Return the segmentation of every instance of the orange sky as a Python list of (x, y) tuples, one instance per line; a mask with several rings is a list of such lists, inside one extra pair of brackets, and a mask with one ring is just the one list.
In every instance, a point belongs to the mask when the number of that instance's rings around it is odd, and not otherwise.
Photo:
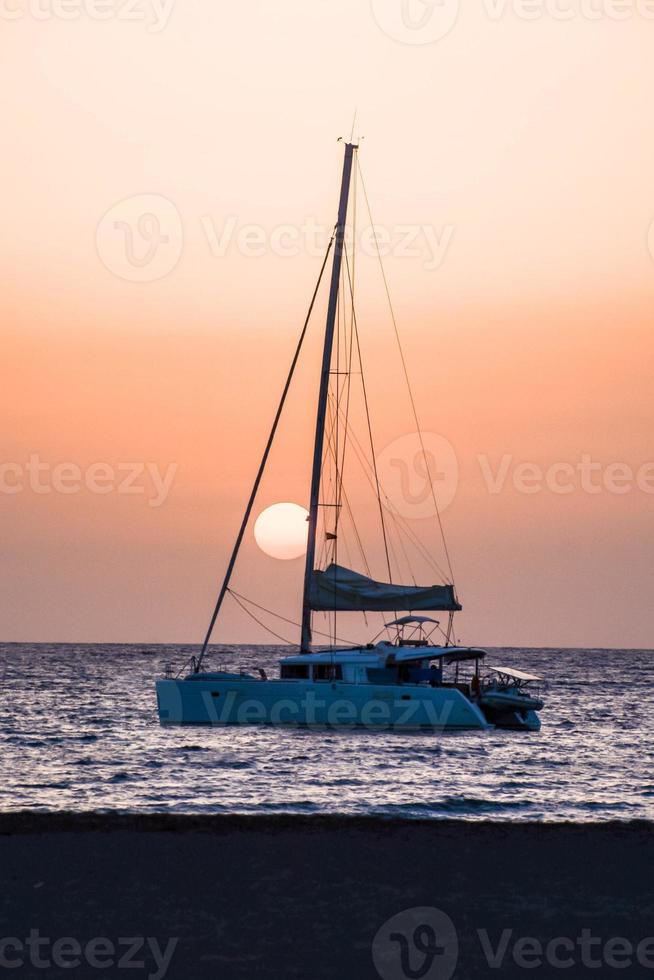
[[(423, 427), (449, 440), (457, 456), (460, 480), (444, 518), (464, 612), (459, 619), (462, 639), (481, 644), (651, 646), (653, 618), (650, 596), (653, 495), (634, 485), (626, 493), (585, 491), (524, 493), (515, 488), (515, 467), (527, 461), (547, 469), (589, 456), (603, 468), (622, 462), (635, 472), (654, 458), (652, 384), (654, 267), (647, 236), (654, 214), (654, 138), (649, 123), (654, 25), (634, 2), (629, 19), (589, 18), (571, 1), (572, 18), (526, 20), (511, 5), (483, 4), (463, 10), (447, 36), (421, 45), (388, 35), (394, 1), (209, 5), (178, 0), (165, 23), (143, 2), (144, 19), (94, 18), (81, 1), (79, 18), (35, 17), (27, 0), (2, 6), (3, 210), (0, 235), (3, 378), (2, 607), (4, 640), (197, 641), (202, 635), (321, 261), (308, 229), (333, 223), (342, 155), (335, 136), (348, 133), (355, 104), (363, 140), (360, 157), (375, 219), (392, 240), (385, 262)], [(382, 291), (372, 258), (360, 256), (359, 316), (380, 449), (412, 430)], [(311, 419), (315, 406), (321, 321), (317, 317), (261, 498), (261, 506), (285, 499), (306, 503)], [(161, 506), (152, 506), (152, 484), (141, 493), (37, 492), (23, 476), (33, 455), (50, 466), (149, 465), (172, 479)], [(303, 561), (279, 563), (258, 553), (249, 533), (236, 585), (295, 619)], [(135, 238), (136, 264), (125, 260), (123, 223), (153, 208), (167, 237), (151, 266), (145, 260), (148, 243)], [(215, 639), (265, 642), (265, 635), (229, 605)], [(484, 464), (495, 472), (504, 457), (509, 475), (499, 493), (488, 492)], [(413, 230), (412, 254), (403, 254), (399, 243), (405, 227)], [(21, 474), (25, 487), (8, 493)]]

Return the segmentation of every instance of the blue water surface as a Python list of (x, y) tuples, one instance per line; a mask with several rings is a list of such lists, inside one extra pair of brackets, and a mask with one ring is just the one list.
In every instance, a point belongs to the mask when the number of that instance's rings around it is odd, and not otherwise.
[[(155, 811), (205, 813), (319, 813), (376, 814), (410, 817), (561, 821), (654, 818), (654, 651), (562, 650), (496, 650), (488, 657), (547, 677), (542, 732), (476, 731), (437, 734), (252, 728), (160, 728), (157, 718), (154, 682), (169, 660), (179, 667), (193, 650), (176, 646), (7, 644), (0, 647), (0, 809)], [(273, 674), (281, 648), (244, 646), (228, 648), (228, 666), (263, 666)]]

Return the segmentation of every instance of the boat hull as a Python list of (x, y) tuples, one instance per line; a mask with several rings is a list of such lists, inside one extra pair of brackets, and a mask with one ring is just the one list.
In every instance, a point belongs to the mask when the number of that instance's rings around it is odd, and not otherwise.
[(544, 705), (542, 699), (519, 692), (511, 691), (492, 690), (484, 693), (481, 699), (481, 707), (488, 721), (497, 728), (504, 728), (516, 730), (539, 731), (541, 727), (541, 722), (537, 712), (542, 709)]
[(197, 675), (184, 679), (161, 679), (156, 684), (159, 718), (162, 725), (210, 725), (215, 726), (252, 725), (268, 725), (285, 727), (356, 728), (399, 730), (423, 729), (438, 730), (461, 729), (485, 729), (491, 727), (480, 709), (457, 689), (415, 685), (365, 685), (340, 682), (309, 682), (294, 680), (260, 680), (253, 678), (222, 678), (218, 675)]
[(535, 710), (523, 710), (504, 711), (500, 713), (491, 711), (487, 712), (487, 718), (495, 728), (508, 729), (519, 731), (527, 731), (536, 732), (541, 730), (541, 721)]

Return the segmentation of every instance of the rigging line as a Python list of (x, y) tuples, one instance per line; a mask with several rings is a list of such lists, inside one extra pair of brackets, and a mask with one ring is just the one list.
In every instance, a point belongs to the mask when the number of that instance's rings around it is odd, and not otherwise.
[[(329, 393), (327, 420), (325, 431), (326, 444), (321, 463), (321, 482), (328, 477), (331, 483), (332, 479), (331, 470), (327, 474), (326, 466), (329, 455), (328, 451), (334, 440), (334, 432), (336, 428), (338, 417), (345, 418), (346, 426), (349, 415), (349, 396), (351, 381), (351, 377), (348, 377), (348, 395), (346, 401), (346, 414), (344, 417), (342, 410), (338, 408), (338, 414), (334, 416), (332, 405), (334, 398), (333, 392)], [(335, 523), (338, 523), (340, 507), (340, 493), (335, 493), (336, 510)], [(345, 453), (346, 440), (344, 440), (344, 444), (341, 468), (341, 475), (340, 484), (342, 485), (344, 475), (343, 468)], [(349, 370), (345, 372), (338, 372), (351, 376), (352, 372)], [(350, 352), (349, 356), (351, 361), (352, 350), (350, 344)], [(333, 447), (332, 449), (332, 460), (334, 455)]]
[[(401, 577), (401, 568), (391, 535), (388, 532), (388, 546), (393, 565)], [(350, 517), (355, 533), (359, 541), (361, 540), (358, 531), (351, 506), (348, 500), (347, 507), (347, 512)], [(409, 566), (409, 573), (413, 579), (413, 576), (406, 552), (400, 535), (396, 527), (396, 532)], [(345, 434), (344, 442), (346, 445), (349, 434), (348, 430), (350, 426), (346, 418), (343, 423)], [(344, 496), (345, 492), (342, 480), (341, 479), (340, 490)], [(369, 577), (371, 573), (364, 555), (364, 559)], [(374, 493), (374, 485), (369, 478), (370, 485)], [(343, 416), (342, 410), (339, 410), (339, 416)], [(379, 488), (383, 491), (380, 483)], [(333, 453), (335, 448), (331, 447)], [(361, 544), (361, 549), (363, 553), (363, 547)], [(329, 410), (333, 410), (331, 406)]]
[[(408, 523), (401, 515), (393, 502), (385, 491), (383, 486), (380, 482), (379, 486), (387, 505), (391, 520), (398, 530), (403, 532), (414, 545), (425, 561), (444, 582), (448, 582), (448, 576), (417, 536)], [(353, 449), (371, 488), (375, 493), (375, 488), (371, 474), (372, 466), (367, 457), (365, 451), (352, 426), (348, 424), (346, 430), (346, 436), (352, 443)], [(407, 562), (411, 574), (411, 564), (407, 557)], [(398, 534), (404, 548), (403, 541), (399, 533)]]
[(347, 565), (348, 568), (352, 568), (353, 564), (353, 557), (351, 553), (350, 546), (348, 542), (347, 536), (344, 536), (343, 541), (343, 545), (345, 550)]
[[(348, 497), (344, 489), (341, 471), (341, 480), (335, 491), (335, 509), (334, 532), (336, 536), (333, 542), (332, 555), (332, 561), (336, 564), (338, 559), (339, 525), (343, 497), (345, 499), (346, 509), (352, 525), (364, 566), (369, 577), (371, 574), (363, 546)], [(333, 392), (328, 393), (327, 410), (328, 422), (333, 422), (326, 430), (325, 454), (323, 460), (323, 468), (326, 464), (328, 459), (335, 462), (338, 481), (338, 446), (334, 447), (334, 424), (342, 414)], [(324, 555), (326, 565), (329, 542), (325, 538), (320, 555), (322, 559)], [(351, 565), (351, 557), (346, 539), (345, 546), (348, 561)], [(336, 640), (336, 614), (334, 610), (334, 643)], [(346, 442), (348, 436), (347, 429), (345, 427), (344, 442)], [(331, 466), (329, 469), (331, 483)]]
[(276, 638), (291, 646), (298, 646), (298, 644), (291, 641), (277, 633), (259, 619), (245, 606), (231, 589), (226, 590), (231, 595), (234, 600), (245, 613), (262, 628)]
[[(387, 504), (391, 519), (403, 530), (406, 535), (414, 544), (423, 557), (433, 570), (441, 577), (444, 582), (448, 582), (448, 576), (418, 538), (408, 523), (402, 516), (380, 482), (379, 484), (380, 489)], [(351, 440), (357, 457), (372, 489), (375, 493), (374, 481), (370, 475), (373, 466), (367, 458), (365, 451), (352, 426), (348, 424), (346, 431), (347, 438)]]
[[(344, 424), (346, 431), (349, 419), (351, 396), (352, 370), (353, 340), (353, 336), (350, 329), (348, 357), (345, 403)], [(344, 474), (347, 443), (347, 432), (345, 431), (340, 467), (341, 478), (340, 481), (340, 488), (342, 489)]]
[[(436, 513), (446, 559), (452, 582), (454, 585), (454, 574), (441, 516), (429, 467), (428, 459), (424, 445), (422, 432), (418, 418), (417, 411), (411, 386), (392, 301), (379, 246), (375, 237), (376, 251), (384, 285), (394, 330), (410, 401), (415, 424), (428, 477), (429, 477), (431, 493)], [(374, 228), (374, 225), (364, 179), (360, 164), (357, 156), (357, 165), (370, 222)]]
[[(354, 312), (354, 287), (356, 282), (355, 273), (356, 248), (357, 212), (357, 171), (355, 167), (352, 194), (352, 240), (353, 244), (352, 253), (352, 295), (349, 330), (349, 349), (347, 357), (347, 381), (343, 446), (341, 464), (341, 477), (338, 500), (342, 496), (347, 444), (348, 444), (347, 431), (349, 420), (352, 373), (352, 364), (354, 332), (353, 328)], [(338, 528), (339, 514), (337, 510), (336, 524)], [(345, 341), (347, 351), (347, 329), (346, 327)]]
[[(333, 561), (337, 564), (339, 540), (338, 534), (341, 512), (347, 441), (347, 427), (349, 416), (352, 374), (353, 339), (352, 334), (352, 311), (350, 315), (349, 344), (348, 343), (348, 321), (345, 299), (345, 269), (341, 269), (342, 282), (338, 298), (338, 325), (336, 359), (337, 363), (335, 409), (332, 426), (328, 435), (328, 450), (332, 449), (335, 472), (335, 484), (334, 499), (336, 504), (333, 533), (336, 535), (333, 546)], [(357, 182), (355, 169), (353, 182), (352, 227), (353, 241), (356, 242), (356, 186)], [(341, 372), (341, 327), (343, 332), (342, 344), (344, 352), (345, 370)], [(339, 421), (343, 417), (345, 432), (341, 441)], [(345, 374), (345, 381), (341, 386), (339, 382), (341, 373)], [(344, 417), (340, 406), (345, 399), (345, 411)], [(335, 445), (331, 446), (333, 432)], [(342, 452), (340, 448), (342, 440)]]
[[(336, 360), (335, 392), (334, 431), (335, 446), (334, 457), (334, 493), (333, 500), (336, 505), (334, 517), (334, 537), (332, 543), (332, 555), (334, 564), (338, 564), (338, 507), (339, 501), (338, 496), (339, 474), (339, 442), (340, 434), (339, 415), (338, 411), (342, 389), (340, 372), (341, 366), (341, 329), (345, 324), (346, 320), (345, 301), (345, 293), (340, 283), (337, 298)], [(336, 642), (337, 616), (336, 609), (333, 609), (333, 646)], [(341, 281), (343, 277), (343, 270), (341, 266)], [(346, 234), (346, 228), (344, 228), (344, 239)]]
[[(359, 547), (363, 561), (368, 574), (370, 576), (370, 571), (359, 533), (354, 518), (352, 508), (345, 488), (341, 482), (340, 490), (345, 503), (345, 509), (350, 518)], [(327, 451), (331, 453), (332, 459), (334, 456), (334, 445), (332, 439), (327, 439)], [(328, 407), (330, 414), (333, 412), (333, 399), (331, 396)], [(343, 505), (342, 503), (339, 503), (337, 510), (340, 511)], [(346, 438), (348, 434), (346, 430)]]
[[(328, 444), (333, 442), (335, 429), (337, 424), (337, 416), (332, 413), (332, 403), (334, 399), (333, 392), (328, 390), (327, 415), (325, 429), (325, 438)], [(328, 478), (333, 484), (333, 477), (331, 472), (331, 468), (327, 468), (327, 463), (331, 458), (327, 446), (323, 450), (320, 473), (321, 479), (321, 486), (323, 480)]]
[[(386, 501), (391, 517), (413, 543), (418, 551), (429, 565), (443, 581), (447, 582), (447, 576), (437, 562), (422, 543), (408, 523), (397, 510), (393, 502), (380, 483), (380, 488)], [(363, 447), (352, 426), (348, 425), (347, 438), (351, 441), (354, 451), (371, 488), (375, 492), (373, 479), (370, 473), (372, 467), (365, 454)]]
[[(336, 505), (335, 509), (333, 530), (332, 557), (334, 564), (338, 564), (339, 554), (339, 536), (338, 532), (340, 515), (341, 497), (339, 489), (342, 483), (342, 471), (340, 467), (340, 442), (341, 438), (340, 423), (340, 406), (343, 393), (349, 386), (350, 378), (346, 376), (345, 380), (341, 383), (341, 331), (343, 335), (342, 340), (344, 349), (347, 355), (347, 320), (346, 297), (344, 286), (344, 270), (341, 265), (341, 281), (339, 285), (338, 302), (338, 318), (336, 356), (336, 392), (334, 402), (334, 419), (335, 423), (333, 460), (334, 464), (334, 501)], [(331, 621), (333, 625), (333, 643), (335, 647), (338, 615), (334, 607)], [(344, 228), (344, 242), (348, 230)]]
[(344, 242), (344, 253), (350, 292), (352, 299), (352, 311), (354, 331), (354, 336), (356, 340), (358, 360), (361, 372), (362, 389), (364, 400), (375, 480), (385, 553), (390, 585), (392, 583), (392, 576), (383, 508), (379, 491), (379, 483), (374, 445), (363, 365), (358, 330), (356, 314), (353, 301), (352, 285), (347, 247)]
[[(341, 347), (341, 329), (345, 322), (344, 291), (339, 283), (339, 288), (337, 300), (336, 360), (335, 393), (334, 401), (336, 409), (333, 413), (334, 417), (334, 431), (335, 449), (333, 457), (335, 477), (334, 486), (334, 503), (338, 505), (339, 465), (339, 445), (340, 431), (338, 407), (340, 403), (341, 391), (340, 371), (341, 367), (340, 353)], [(332, 545), (332, 552), (334, 559), (334, 563), (337, 563), (338, 555), (338, 539), (336, 535)], [(338, 506), (335, 513), (334, 530), (335, 534), (338, 524)], [(341, 280), (343, 276), (343, 271), (341, 267)], [(334, 613), (334, 630), (336, 617)]]
[(273, 423), (264, 452), (254, 483), (220, 591), (195, 669), (196, 674), (199, 671), (227, 590), (240, 548), (272, 446), (303, 344), (324, 272), (336, 234), (335, 227), (328, 244), (318, 278), (309, 306)]
[[(366, 571), (370, 578), (371, 572), (354, 517), (353, 511), (346, 491), (341, 483), (341, 490), (342, 496), (345, 501), (345, 507), (350, 519)], [(333, 445), (328, 438), (327, 448), (331, 450), (333, 455)], [(346, 428), (346, 438), (349, 438), (349, 433)], [(332, 411), (331, 400), (329, 406), (329, 411)], [(338, 513), (342, 505), (339, 504)], [(368, 476), (371, 487), (372, 483)]]
[[(345, 508), (351, 522), (357, 543), (367, 575), (371, 575), (364, 548), (355, 523), (351, 505), (341, 480), (338, 503), (336, 504), (334, 533), (337, 533), (343, 498), (345, 502)], [(326, 429), (326, 440), (322, 471), (326, 468), (329, 459), (334, 460), (333, 428), (334, 396), (330, 393), (327, 406), (328, 425)], [(328, 541), (324, 540), (322, 544), (319, 556), (319, 566), (327, 562)], [(351, 563), (351, 557), (346, 539), (345, 544), (348, 559)], [(331, 485), (331, 467), (329, 467), (329, 479)], [(336, 553), (332, 560), (336, 563)], [(323, 532), (328, 529), (323, 526)], [(341, 410), (339, 414), (343, 415)]]
[[(364, 475), (374, 494), (375, 490), (373, 479), (370, 472), (372, 468), (355, 433), (350, 425), (347, 432), (348, 440), (352, 443), (352, 447), (356, 458), (360, 464)], [(437, 568), (427, 551), (425, 556), (429, 563), (440, 576), (442, 574), (441, 570)], [(393, 506), (390, 500), (380, 484), (380, 488), (389, 507)], [(394, 513), (390, 512), (391, 519), (397, 524)], [(409, 534), (409, 528), (405, 533)], [(419, 542), (415, 542), (419, 546)]]
[[(370, 578), (372, 575), (363, 544), (356, 523), (352, 507), (350, 503), (349, 498), (343, 486), (341, 486), (342, 494), (347, 512), (351, 522), (355, 537), (362, 559), (365, 570)], [(333, 430), (333, 426), (328, 432), (325, 454), (323, 461), (323, 467), (326, 462), (330, 449), (332, 456), (334, 451), (331, 433)], [(328, 418), (332, 418), (334, 395), (330, 394), (327, 406)], [(344, 432), (346, 440), (351, 437), (347, 427)], [(365, 474), (371, 487), (373, 486), (372, 481), (364, 469)], [(326, 541), (320, 554), (326, 554)], [(368, 619), (364, 611), (364, 621), (368, 626)], [(340, 512), (340, 504), (337, 508), (337, 516)], [(349, 550), (346, 543), (346, 549), (349, 558)], [(316, 631), (324, 635), (328, 635), (320, 631)], [(324, 618), (328, 619), (326, 613)]]
[[(410, 577), (414, 585), (418, 586), (414, 573), (413, 568), (405, 543), (403, 530), (393, 511), (388, 508), (390, 520), (389, 529), (394, 531)], [(381, 489), (386, 499), (388, 498), (382, 485)]]
[(347, 513), (350, 519), (354, 533), (361, 555), (364, 567), (369, 578), (372, 577), (371, 571), (359, 532), (356, 523), (351, 505), (347, 493), (343, 489), (343, 494)]
[[(353, 333), (356, 340), (357, 352), (361, 377), (362, 390), (365, 408), (377, 499), (387, 568), (388, 572), (389, 584), (393, 584), (393, 577), (389, 552), (389, 539), (387, 533), (381, 496), (376, 457), (365, 379), (354, 299), (353, 285), (347, 248), (344, 241), (344, 254), (351, 300)], [(397, 563), (391, 544), (391, 550), (394, 562)]]
[[(353, 347), (352, 342), (352, 336), (350, 336), (350, 341), (348, 357), (348, 375), (346, 385), (345, 412), (344, 417), (344, 428), (343, 445), (340, 466), (340, 480), (337, 489), (337, 503), (340, 504), (344, 491), (344, 478), (346, 453), (348, 442), (348, 436), (347, 431), (349, 423), (350, 402), (351, 390), (351, 367), (352, 351)], [(337, 509), (336, 518), (336, 532), (337, 530), (341, 512)], [(338, 410), (340, 413), (340, 406)]]
[(413, 584), (417, 586), (417, 582), (413, 570), (406, 548), (400, 526), (391, 511), (390, 515), (391, 521), (390, 526), (395, 530), (396, 536), (407, 567), (408, 569), (409, 575), (413, 582)]
[(385, 495), (389, 509), (392, 508), (391, 513), (391, 518), (397, 528), (402, 531), (413, 544), (418, 552), (427, 563), (443, 582), (447, 583), (448, 577), (447, 573), (443, 571), (439, 564), (406, 521), (396, 509), (392, 500)]
[[(325, 497), (331, 496), (331, 490), (328, 494), (328, 488), (332, 487), (334, 483), (330, 463), (332, 459), (329, 452), (331, 446), (335, 420), (332, 407), (333, 393), (328, 392), (327, 407), (326, 405), (327, 422), (325, 429), (326, 442), (321, 467), (321, 488)], [(330, 544), (327, 534), (331, 530), (327, 525), (326, 512), (328, 508), (322, 508), (323, 512), (320, 516), (323, 538), (320, 549), (318, 560), (319, 567), (326, 563)], [(336, 516), (339, 511), (336, 507)]]
[[(235, 599), (239, 599), (272, 616), (283, 621), (292, 626), (299, 627), (300, 624), (259, 604), (230, 588), (228, 591)], [(337, 640), (342, 643), (346, 643), (358, 646), (355, 642), (338, 636)], [(316, 630), (317, 634), (330, 638), (331, 634)], [(296, 646), (299, 644), (291, 644)]]
[[(328, 464), (330, 462), (329, 447), (333, 440), (333, 433), (336, 422), (332, 409), (333, 394), (328, 391), (327, 416), (325, 428), (325, 445), (320, 470), (320, 482), (323, 498), (328, 498), (327, 485), (333, 485), (333, 479), (331, 468)], [(323, 539), (318, 556), (318, 564), (320, 565), (327, 560), (328, 542), (325, 536), (327, 529), (325, 510), (327, 509), (324, 504), (318, 507), (321, 512), (319, 519), (323, 535)], [(338, 516), (338, 506), (336, 506), (336, 513)]]

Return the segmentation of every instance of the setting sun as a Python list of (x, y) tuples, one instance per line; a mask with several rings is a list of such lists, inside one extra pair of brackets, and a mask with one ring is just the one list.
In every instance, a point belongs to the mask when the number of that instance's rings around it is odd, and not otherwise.
[(306, 553), (308, 525), (308, 511), (300, 505), (286, 502), (273, 505), (261, 512), (254, 525), (254, 536), (259, 547), (263, 552), (271, 557), (282, 560), (296, 559)]

